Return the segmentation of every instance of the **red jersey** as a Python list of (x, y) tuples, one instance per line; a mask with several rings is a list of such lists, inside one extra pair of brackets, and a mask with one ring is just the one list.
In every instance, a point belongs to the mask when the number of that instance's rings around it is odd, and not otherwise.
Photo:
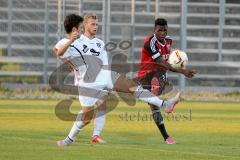
[(141, 62), (138, 73), (138, 79), (140, 80), (145, 77), (145, 75), (151, 72), (157, 72), (157, 67), (155, 64), (156, 60), (161, 57), (163, 60), (167, 61), (171, 52), (172, 40), (169, 36), (166, 36), (164, 45), (158, 41), (155, 35), (156, 34), (153, 34), (145, 39), (144, 42), (142, 49), (141, 60)]

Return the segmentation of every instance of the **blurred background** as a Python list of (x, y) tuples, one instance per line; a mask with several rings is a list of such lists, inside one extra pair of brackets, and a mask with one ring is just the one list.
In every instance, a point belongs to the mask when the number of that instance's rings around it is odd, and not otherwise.
[(130, 40), (133, 44), (129, 51), (128, 62), (139, 62), (141, 54), (141, 46), (145, 38), (153, 32), (154, 22), (155, 18), (159, 17), (167, 19), (169, 27), (169, 34), (173, 40), (173, 49), (181, 49), (187, 52), (189, 59), (188, 67), (194, 68), (198, 71), (198, 75), (192, 80), (186, 80), (182, 77), (176, 74), (169, 74), (169, 78), (173, 81), (175, 85), (181, 88), (190, 88), (194, 91), (204, 90), (210, 92), (216, 91), (223, 92), (240, 92), (240, 1), (238, 0), (6, 0), (0, 0), (0, 80), (1, 88), (8, 89), (25, 88), (29, 88), (48, 85), (48, 79), (52, 71), (60, 64), (50, 49), (64, 36), (63, 21), (66, 15), (73, 13), (83, 15), (88, 12), (95, 12), (99, 17), (99, 28), (98, 37), (102, 39), (106, 42), (113, 42), (117, 43), (123, 40)]

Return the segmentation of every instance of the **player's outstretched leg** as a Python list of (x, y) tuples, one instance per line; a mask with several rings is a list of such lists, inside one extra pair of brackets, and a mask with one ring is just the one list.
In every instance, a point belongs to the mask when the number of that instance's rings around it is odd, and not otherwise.
[(177, 93), (176, 96), (168, 100), (164, 100), (166, 101), (160, 99), (156, 96), (146, 89), (145, 89), (140, 85), (139, 85), (135, 82), (126, 78), (124, 75), (120, 75), (120, 76), (116, 81), (114, 85), (114, 88), (116, 91), (128, 93), (132, 93), (136, 98), (140, 100), (148, 103), (159, 107), (160, 108), (164, 108), (167, 113), (171, 113), (174, 109), (177, 104), (180, 100), (180, 93)]
[(180, 98), (181, 92), (179, 92), (175, 95), (176, 96), (172, 98), (165, 101), (164, 100), (163, 106), (165, 107), (165, 111), (168, 113), (172, 113), (177, 104), (180, 102)]

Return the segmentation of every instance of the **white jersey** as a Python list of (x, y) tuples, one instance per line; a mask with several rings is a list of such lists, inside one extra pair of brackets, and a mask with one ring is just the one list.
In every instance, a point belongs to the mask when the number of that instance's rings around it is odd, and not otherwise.
[[(59, 58), (69, 58), (76, 57), (80, 56), (80, 54), (74, 47), (75, 47), (83, 54), (81, 55), (91, 55), (95, 56), (101, 60), (102, 61), (102, 65), (108, 65), (108, 56), (106, 51), (105, 50), (105, 45), (103, 41), (97, 38), (90, 39), (87, 37), (83, 35), (81, 35), (81, 37), (73, 42), (71, 46), (75, 46), (73, 47), (70, 47), (69, 47), (65, 53)], [(69, 41), (68, 39), (64, 38), (57, 43), (55, 47), (56, 47), (57, 49), (61, 47), (58, 46), (62, 46), (65, 44)]]
[[(75, 72), (75, 85), (79, 85), (79, 98), (81, 105), (86, 107), (94, 105), (100, 99), (108, 93), (103, 91), (107, 91), (112, 90), (116, 81), (120, 75), (115, 72), (109, 71), (111, 70), (106, 70), (106, 67), (102, 68), (103, 65), (108, 65), (108, 56), (105, 50), (104, 42), (97, 38), (90, 39), (83, 35), (79, 39), (75, 40), (72, 44), (60, 58), (69, 60), (75, 67), (74, 74)], [(91, 72), (91, 67), (98, 69), (100, 69), (95, 80), (89, 83), (89, 82), (84, 81), (85, 73), (87, 77), (91, 77), (91, 73), (86, 73), (88, 68)], [(64, 46), (69, 40), (65, 38), (56, 43), (55, 49), (58, 49)], [(89, 90), (81, 90), (81, 86), (82, 87), (91, 89)], [(83, 64), (83, 59), (84, 59), (86, 65), (79, 65), (80, 63)], [(79, 58), (73, 58), (77, 56)]]
[[(77, 66), (76, 70), (74, 70), (75, 76), (75, 85), (76, 83), (76, 82), (81, 80), (84, 76), (89, 65), (96, 65), (97, 66), (95, 61), (91, 60), (92, 57), (90, 56), (94, 56), (97, 58), (101, 61), (101, 64), (99, 65), (108, 65), (108, 56), (106, 51), (105, 50), (104, 42), (101, 40), (97, 38), (90, 39), (87, 37), (83, 35), (81, 35), (81, 37), (79, 39), (75, 40), (62, 56), (59, 58), (63, 59), (67, 59), (75, 65), (73, 66)], [(62, 47), (67, 43), (69, 42), (69, 39), (64, 38), (58, 42), (55, 46), (56, 49), (58, 49)], [(81, 57), (81, 54), (84, 56), (84, 64), (86, 61), (86, 65), (78, 65), (78, 62), (74, 61), (74, 57)], [(79, 50), (81, 53), (80, 55)]]

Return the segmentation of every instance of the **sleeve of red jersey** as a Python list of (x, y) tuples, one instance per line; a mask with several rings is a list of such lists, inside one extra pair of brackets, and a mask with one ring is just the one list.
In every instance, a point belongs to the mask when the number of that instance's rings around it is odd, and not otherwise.
[(144, 48), (147, 52), (152, 58), (154, 60), (158, 59), (157, 58), (161, 57), (161, 54), (158, 48), (157, 47), (156, 42), (157, 40), (154, 35), (151, 39), (144, 44)]

